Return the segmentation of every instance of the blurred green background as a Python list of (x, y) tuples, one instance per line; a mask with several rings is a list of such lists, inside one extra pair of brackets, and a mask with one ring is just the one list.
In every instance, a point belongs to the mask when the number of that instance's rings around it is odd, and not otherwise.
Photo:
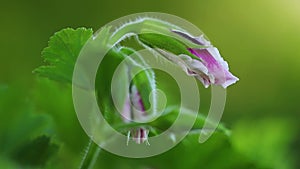
[(52, 139), (49, 143), (50, 152), (58, 153), (57, 157), (52, 157), (52, 162), (42, 166), (46, 168), (74, 168), (79, 165), (88, 139), (79, 124), (73, 109), (70, 87), (39, 78), (32, 74), (32, 70), (39, 66), (43, 63), (40, 53), (53, 33), (67, 27), (86, 27), (91, 28), (95, 31), (108, 22), (125, 15), (140, 12), (163, 12), (179, 16), (198, 26), (210, 39), (230, 65), (231, 72), (240, 78), (240, 82), (228, 88), (227, 106), (222, 120), (232, 131), (232, 137), (228, 139), (217, 135), (202, 145), (187, 141), (173, 150), (160, 156), (147, 159), (128, 159), (115, 156), (105, 152), (101, 153), (97, 166), (109, 168), (172, 168), (230, 168), (300, 168), (299, 160), (300, 152), (300, 127), (299, 123), (300, 113), (299, 101), (300, 71), (300, 1), (294, 0), (259, 0), (245, 1), (229, 0), (223, 1), (217, 0), (164, 1), (152, 0), (111, 1), (91, 0), (83, 1), (73, 0), (29, 1), (13, 0), (9, 1), (1, 1), (0, 12), (0, 45), (1, 49), (0, 82), (0, 168), (17, 168), (20, 164), (25, 166), (27, 160), (20, 161), (16, 154), (20, 154), (22, 144), (43, 134), (50, 135)]

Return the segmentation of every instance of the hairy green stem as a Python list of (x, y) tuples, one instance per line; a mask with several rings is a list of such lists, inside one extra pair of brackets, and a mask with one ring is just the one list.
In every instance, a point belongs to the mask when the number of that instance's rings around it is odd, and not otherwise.
[(87, 147), (85, 151), (85, 153), (80, 165), (79, 169), (93, 169), (99, 155), (101, 148), (90, 139)]
[(186, 31), (181, 28), (168, 22), (157, 19), (145, 17), (145, 18), (135, 20), (137, 21), (132, 21), (125, 24), (120, 27), (110, 35), (110, 41), (111, 45), (116, 45), (114, 44), (118, 43), (125, 38), (132, 36), (135, 36), (139, 34), (150, 33), (156, 33), (161, 34), (172, 37), (181, 41), (188, 46), (195, 48), (197, 48), (202, 47), (194, 43), (190, 42), (190, 41), (175, 34), (170, 31), (173, 29), (179, 30), (184, 31)]

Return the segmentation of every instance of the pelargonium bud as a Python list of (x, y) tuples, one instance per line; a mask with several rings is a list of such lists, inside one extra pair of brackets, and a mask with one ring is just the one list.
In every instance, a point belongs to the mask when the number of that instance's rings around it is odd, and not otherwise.
[[(180, 66), (187, 74), (187, 75), (194, 76), (203, 83), (206, 88), (210, 85), (219, 85), (225, 88), (239, 80), (238, 78), (233, 75), (229, 72), (229, 67), (227, 63), (221, 56), (217, 48), (211, 45), (211, 42), (206, 39), (203, 35), (198, 37), (194, 37), (186, 32), (175, 30), (171, 30), (170, 33), (173, 33), (173, 36), (166, 35), (155, 33), (148, 33), (140, 35), (139, 36), (141, 43), (145, 44), (149, 49), (157, 52), (172, 62)], [(184, 43), (184, 41), (190, 42), (195, 45), (189, 46)]]

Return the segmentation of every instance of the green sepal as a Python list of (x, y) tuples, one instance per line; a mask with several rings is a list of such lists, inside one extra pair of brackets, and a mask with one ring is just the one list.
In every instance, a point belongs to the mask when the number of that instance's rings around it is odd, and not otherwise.
[(162, 35), (164, 34), (150, 33), (145, 33), (143, 34), (139, 34), (138, 37), (141, 42), (147, 45), (152, 48), (157, 48), (165, 50), (175, 54), (176, 55), (184, 54), (190, 56), (194, 59), (200, 60), (199, 59), (188, 51), (188, 46), (176, 39), (170, 36)]

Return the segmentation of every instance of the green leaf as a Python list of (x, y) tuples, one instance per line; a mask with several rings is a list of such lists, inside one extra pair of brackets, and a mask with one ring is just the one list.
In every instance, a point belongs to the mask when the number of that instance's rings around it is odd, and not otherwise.
[(296, 139), (297, 133), (296, 125), (290, 121), (284, 118), (279, 118), (273, 117), (273, 118), (252, 120), (246, 119), (241, 120), (233, 126), (233, 132), (231, 140), (234, 147), (237, 151), (243, 154), (257, 164), (261, 168), (284, 169), (290, 169), (294, 168), (294, 158), (292, 153), (288, 151), (291, 146), (292, 141)]
[(58, 145), (50, 142), (50, 137), (43, 135), (42, 135), (25, 144), (24, 144), (17, 149), (16, 150), (13, 154), (13, 159), (23, 166), (44, 166), (50, 158), (51, 157), (58, 151)]
[(6, 145), (4, 146), (0, 146), (0, 153), (9, 153), (18, 145), (22, 144), (26, 139), (27, 141), (30, 137), (34, 137), (43, 133), (50, 135), (54, 132), (53, 125), (54, 127), (53, 119), (49, 115), (38, 112), (32, 100), (28, 99), (28, 95), (30, 95), (30, 91), (27, 89), (22, 89), (22, 87), (14, 86), (6, 86), (4, 91), (0, 91), (0, 118), (3, 123), (0, 123), (0, 145)]
[(53, 80), (71, 83), (72, 81), (72, 76), (75, 63), (80, 51), (88, 39), (91, 38), (93, 32), (92, 29), (80, 28), (75, 30), (71, 28), (66, 28), (54, 34), (50, 39), (47, 47), (42, 51), (42, 56), (47, 64), (34, 70), (34, 72), (41, 76), (47, 77)]
[[(252, 162), (247, 159), (242, 155), (235, 151), (232, 146), (228, 137), (221, 133), (214, 133), (212, 137), (203, 144), (199, 144), (198, 140), (199, 134), (188, 135), (184, 140), (173, 148), (166, 152), (153, 157), (139, 159), (119, 157), (108, 152), (103, 151), (98, 161), (98, 168), (122, 168), (129, 169), (133, 168), (135, 169), (156, 168), (161, 169), (165, 168), (180, 169), (203, 169), (201, 168), (210, 169), (253, 169), (259, 169), (253, 165)], [(150, 149), (151, 147), (151, 141), (150, 143)]]
[[(160, 133), (168, 129), (174, 122), (177, 118), (179, 114), (179, 107), (175, 106), (170, 106), (165, 109), (165, 110), (162, 115), (157, 118), (156, 120), (152, 121), (149, 123), (134, 123), (136, 122), (124, 124), (124, 123), (120, 124), (115, 127), (120, 130), (120, 129), (136, 127), (141, 126), (151, 126), (154, 132)], [(195, 134), (199, 136), (200, 132), (203, 127), (204, 123), (206, 120), (206, 116), (200, 113), (198, 113), (197, 118), (196, 116), (195, 122), (190, 132), (188, 133), (193, 135)], [(187, 126), (190, 125), (185, 122), (186, 121), (191, 121), (191, 118), (194, 118), (194, 115), (192, 115), (193, 112), (186, 110), (182, 112), (182, 118), (187, 120), (182, 120), (182, 123), (179, 124), (183, 126)], [(230, 136), (231, 135), (231, 131), (224, 126), (223, 124), (219, 124), (216, 130), (217, 133), (220, 133), (226, 136)]]
[[(3, 168), (24, 168), (24, 165), (29, 165), (33, 166), (42, 165), (47, 162), (50, 162), (48, 157), (53, 156), (54, 148), (47, 149), (49, 155), (45, 156), (46, 151), (44, 146), (39, 146), (40, 141), (28, 141), (32, 138), (40, 138), (36, 136), (47, 135), (49, 136), (47, 138), (54, 134), (55, 130), (54, 126), (55, 124), (51, 116), (41, 113), (39, 109), (38, 111), (33, 100), (28, 98), (32, 91), (27, 88), (23, 88), (23, 86), (12, 86), (0, 85), (0, 118), (4, 123), (0, 123), (0, 166)], [(7, 164), (1, 164), (1, 159), (7, 161)], [(43, 143), (46, 139), (41, 138)], [(32, 156), (33, 153), (37, 154), (36, 156)], [(3, 167), (9, 165), (13, 165), (9, 167)]]

